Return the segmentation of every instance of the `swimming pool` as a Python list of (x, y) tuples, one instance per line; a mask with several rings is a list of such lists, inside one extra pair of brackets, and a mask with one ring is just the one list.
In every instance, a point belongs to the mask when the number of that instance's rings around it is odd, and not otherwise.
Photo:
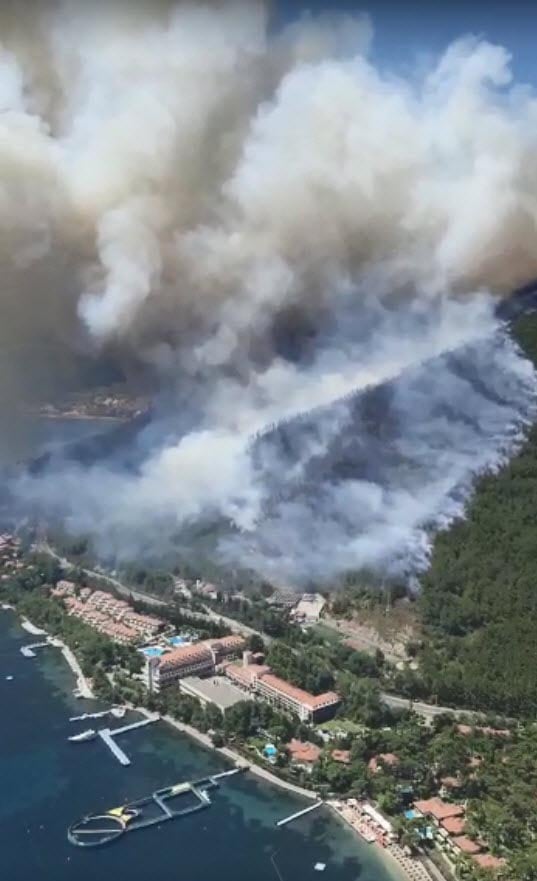
[(160, 656), (164, 653), (164, 649), (157, 646), (153, 646), (142, 649), (143, 654), (147, 657), (151, 658)]
[(175, 647), (179, 647), (189, 643), (189, 641), (182, 637), (178, 636), (175, 636), (168, 639), (169, 644)]

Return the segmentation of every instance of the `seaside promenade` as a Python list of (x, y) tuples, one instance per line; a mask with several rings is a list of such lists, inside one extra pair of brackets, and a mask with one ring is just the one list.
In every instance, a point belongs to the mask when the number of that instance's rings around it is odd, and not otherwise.
[[(163, 715), (161, 719), (180, 732), (189, 736), (207, 748), (218, 753), (231, 761), (239, 767), (248, 767), (251, 772), (260, 778), (273, 785), (310, 800), (318, 800), (318, 794), (312, 791), (298, 786), (282, 779), (273, 774), (268, 770), (248, 761), (244, 756), (228, 747), (215, 747), (209, 736), (191, 726), (181, 722), (168, 715)], [(153, 715), (144, 707), (132, 706), (133, 710), (140, 713), (149, 718)]]

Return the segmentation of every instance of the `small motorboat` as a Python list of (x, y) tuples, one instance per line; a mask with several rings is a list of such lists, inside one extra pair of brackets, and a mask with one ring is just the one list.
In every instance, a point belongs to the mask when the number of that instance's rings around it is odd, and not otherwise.
[(72, 742), (83, 742), (88, 741), (96, 737), (96, 731), (93, 729), (88, 729), (75, 735), (69, 736), (68, 740)]

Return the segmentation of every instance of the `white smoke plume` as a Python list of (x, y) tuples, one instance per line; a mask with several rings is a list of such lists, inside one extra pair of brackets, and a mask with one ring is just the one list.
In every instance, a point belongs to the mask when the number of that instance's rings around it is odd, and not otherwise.
[[(0, 309), (28, 352), (43, 333), (62, 351), (110, 354), (155, 376), (163, 393), (154, 424), (139, 440), (140, 461), (130, 470), (110, 462), (86, 468), (67, 463), (19, 482), (19, 498), (60, 514), (74, 531), (89, 532), (106, 555), (159, 554), (173, 545), (181, 528), (205, 517), (231, 522), (234, 532), (219, 543), (218, 558), (249, 566), (276, 580), (328, 579), (349, 568), (382, 568), (403, 574), (426, 564), (430, 529), (461, 513), (475, 474), (499, 464), (515, 447), (536, 403), (533, 371), (499, 328), (493, 312), (494, 298), (537, 276), (537, 101), (531, 88), (513, 83), (506, 50), (467, 36), (456, 43), (427, 71), (405, 79), (375, 69), (367, 57), (373, 29), (367, 16), (307, 18), (273, 35), (266, 5), (252, 0), (217, 2), (51, 2), (5, 5), (0, 12), (0, 248), (3, 268)], [(388, 400), (374, 406), (375, 432), (366, 425), (355, 395), (387, 388)], [(283, 421), (294, 455), (282, 454), (279, 442), (251, 441)], [(353, 438), (352, 466), (343, 476), (336, 461), (347, 438)], [(316, 411), (307, 430), (299, 418)], [(389, 442), (382, 442), (384, 423), (391, 426)], [(21, 353), (11, 362), (19, 373)]]

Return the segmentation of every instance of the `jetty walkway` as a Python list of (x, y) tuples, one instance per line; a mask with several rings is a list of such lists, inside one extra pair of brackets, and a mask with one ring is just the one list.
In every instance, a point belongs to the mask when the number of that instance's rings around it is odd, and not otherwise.
[(105, 728), (98, 730), (97, 734), (115, 757), (123, 766), (128, 766), (132, 763), (130, 759), (117, 743), (115, 739), (119, 735), (142, 728), (159, 720), (160, 714), (152, 714), (136, 722), (113, 729)]
[(298, 819), (307, 814), (321, 807), (324, 803), (321, 799), (313, 804), (306, 807), (294, 813), (289, 816), (277, 821), (276, 826), (281, 827), (293, 821)]

